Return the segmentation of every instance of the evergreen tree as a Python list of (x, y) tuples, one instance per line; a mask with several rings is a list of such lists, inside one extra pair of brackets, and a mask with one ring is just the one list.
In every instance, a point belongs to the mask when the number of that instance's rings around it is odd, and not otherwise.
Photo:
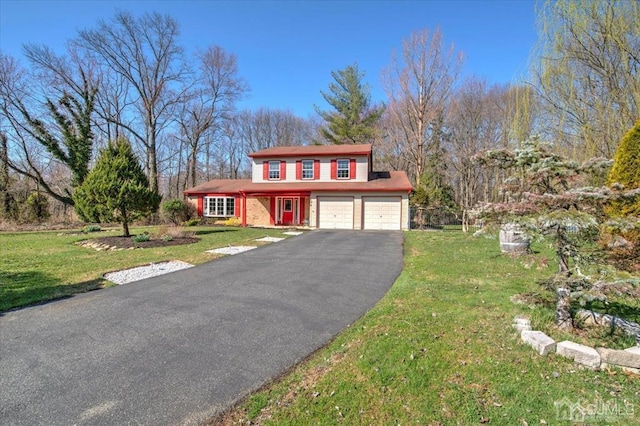
[[(606, 223), (611, 227), (613, 221), (608, 222), (604, 212), (605, 206), (613, 200), (637, 199), (640, 190), (623, 191), (604, 187), (583, 186), (593, 178), (606, 173), (611, 164), (610, 160), (595, 158), (580, 164), (552, 153), (549, 146), (537, 140), (523, 142), (523, 148), (512, 151), (505, 149), (489, 151), (475, 159), (481, 164), (512, 171), (513, 175), (504, 182), (503, 191), (506, 201), (502, 203), (491, 203), (480, 207), (480, 216), (494, 223), (516, 223), (531, 236), (551, 241), (555, 249), (558, 265), (558, 273), (541, 283), (556, 294), (556, 324), (561, 328), (572, 329), (571, 300), (592, 300), (596, 298), (605, 299), (608, 294), (623, 294), (627, 283), (621, 280), (612, 283), (596, 280), (598, 271), (594, 269), (599, 259), (597, 244), (601, 227)], [(640, 221), (636, 221), (628, 226), (640, 227)]]
[(123, 224), (124, 236), (129, 236), (129, 224), (133, 221), (151, 214), (157, 211), (161, 198), (158, 193), (149, 189), (149, 182), (128, 141), (121, 139), (111, 143), (101, 153), (94, 168), (87, 176), (82, 184), (77, 189), (74, 195), (76, 213), (84, 220), (98, 223), (107, 222), (118, 222)]
[(332, 71), (331, 75), (335, 81), (329, 84), (329, 92), (320, 91), (324, 98), (336, 111), (322, 111), (316, 106), (316, 110), (327, 123), (327, 127), (320, 129), (321, 135), (329, 142), (335, 144), (353, 144), (368, 143), (373, 140), (376, 132), (376, 125), (384, 110), (384, 106), (375, 108), (370, 105), (370, 88), (362, 83), (364, 72), (359, 72), (357, 64), (346, 66), (345, 70)]
[[(622, 139), (617, 149), (614, 159), (613, 165), (607, 179), (607, 184), (610, 186), (617, 184), (623, 185), (628, 190), (640, 188), (640, 120), (638, 120)], [(632, 215), (640, 218), (640, 199), (633, 202), (628, 202), (620, 201), (612, 203), (608, 210), (609, 215), (622, 217)]]

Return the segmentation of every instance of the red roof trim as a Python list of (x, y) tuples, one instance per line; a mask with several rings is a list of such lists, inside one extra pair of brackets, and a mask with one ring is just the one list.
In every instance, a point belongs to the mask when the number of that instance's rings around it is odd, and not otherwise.
[(332, 181), (316, 181), (312, 180), (292, 182), (268, 182), (255, 183), (248, 180), (213, 180), (182, 192), (187, 196), (225, 194), (225, 195), (262, 193), (271, 194), (286, 192), (291, 193), (314, 192), (402, 192), (410, 193), (413, 188), (404, 172), (390, 172), (388, 178), (379, 178), (362, 182), (350, 180)]

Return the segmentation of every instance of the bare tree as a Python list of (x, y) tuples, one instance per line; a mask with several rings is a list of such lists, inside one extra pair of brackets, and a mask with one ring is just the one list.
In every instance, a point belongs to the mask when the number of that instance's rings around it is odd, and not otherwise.
[[(191, 187), (196, 185), (199, 153), (201, 153), (203, 141), (214, 141), (216, 137), (205, 138), (207, 132), (218, 133), (221, 129), (229, 127), (227, 123), (232, 118), (236, 102), (242, 98), (248, 90), (248, 85), (238, 74), (238, 65), (236, 56), (232, 53), (228, 53), (221, 46), (211, 46), (203, 52), (198, 52), (199, 69), (196, 84), (190, 94), (188, 101), (184, 103), (178, 120), (181, 134), (186, 139), (189, 150), (188, 173)], [(212, 147), (206, 146), (206, 152), (210, 151)]]
[[(45, 47), (27, 46), (25, 51), (38, 75), (32, 75), (21, 69), (13, 58), (0, 54), (0, 113), (6, 126), (4, 130), (9, 145), (8, 168), (31, 179), (42, 189), (56, 200), (67, 205), (73, 205), (72, 189), (80, 185), (88, 173), (93, 147), (92, 117), (97, 87), (89, 66), (71, 50), (69, 56), (57, 56)], [(47, 170), (59, 163), (64, 165), (70, 178), (68, 183), (60, 179), (53, 179), (47, 175)]]
[(425, 29), (414, 33), (403, 42), (403, 48), (399, 58), (395, 53), (387, 70), (382, 74), (389, 99), (389, 108), (396, 126), (401, 129), (403, 137), (407, 142), (405, 146), (411, 159), (412, 169), (410, 173), (414, 178), (416, 186), (420, 186), (425, 169), (425, 160), (429, 146), (429, 140), (435, 137), (434, 132), (440, 131), (433, 126), (443, 114), (454, 83), (458, 75), (462, 61), (462, 55), (456, 52), (453, 45), (448, 48), (443, 47), (443, 36), (438, 28), (432, 32)]
[(539, 23), (539, 42), (534, 54), (533, 84), (545, 102), (548, 124), (554, 133), (554, 139), (568, 147), (568, 154), (577, 159), (583, 159), (598, 155), (611, 158), (622, 136), (634, 123), (640, 113), (640, 5), (639, 1), (595, 0), (586, 0), (578, 2), (571, 0), (548, 0), (540, 10)]
[(502, 103), (509, 88), (502, 86), (489, 87), (485, 81), (474, 77), (465, 80), (453, 96), (448, 115), (448, 126), (451, 132), (449, 150), (450, 154), (449, 159), (453, 173), (451, 177), (456, 189), (456, 202), (466, 211), (474, 207), (483, 197), (483, 189), (489, 188), (493, 185), (491, 174), (492, 170), (480, 166), (472, 161), (473, 156), (486, 150), (500, 147), (505, 128), (503, 116), (504, 110)]
[(178, 43), (179, 25), (173, 18), (156, 13), (146, 14), (137, 19), (127, 12), (118, 12), (111, 22), (99, 21), (96, 29), (80, 30), (78, 43), (95, 54), (98, 59), (112, 71), (126, 80), (131, 88), (131, 95), (136, 109), (128, 112), (134, 117), (138, 112), (140, 120), (125, 123), (127, 113), (105, 118), (118, 125), (144, 146), (146, 158), (145, 164), (151, 190), (157, 191), (159, 179), (158, 173), (159, 161), (158, 153), (161, 134), (168, 123), (172, 110), (182, 97), (182, 89), (180, 85), (187, 72), (182, 56), (183, 50)]
[(303, 145), (309, 141), (310, 137), (310, 125), (308, 121), (294, 115), (291, 111), (281, 110), (272, 110), (261, 108), (255, 111), (241, 111), (238, 116), (238, 129), (240, 136), (244, 140), (247, 153), (256, 151), (276, 146), (290, 146)]

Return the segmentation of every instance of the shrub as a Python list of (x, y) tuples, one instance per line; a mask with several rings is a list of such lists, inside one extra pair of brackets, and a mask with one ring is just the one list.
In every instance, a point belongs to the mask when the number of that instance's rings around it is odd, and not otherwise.
[(224, 225), (227, 226), (240, 226), (241, 222), (238, 218), (234, 217), (230, 217), (224, 221)]
[(42, 194), (38, 192), (32, 192), (29, 196), (26, 201), (25, 219), (29, 222), (41, 222), (47, 220), (50, 216), (49, 207), (49, 203), (47, 197)]
[(193, 209), (192, 205), (182, 200), (178, 199), (172, 199), (164, 202), (161, 207), (162, 215), (164, 220), (170, 222), (175, 225), (178, 225), (185, 221), (189, 220), (193, 215)]
[(99, 232), (102, 230), (101, 226), (97, 225), (88, 225), (84, 227), (83, 230), (84, 233)]
[(142, 234), (136, 235), (131, 237), (134, 242), (139, 243), (145, 242), (150, 240), (150, 235), (146, 233), (144, 233)]
[(184, 226), (190, 227), (199, 225), (201, 221), (199, 218), (192, 218), (194, 219), (190, 219), (184, 222), (183, 223)]
[(158, 227), (154, 233), (154, 236), (159, 239), (163, 239), (164, 241), (168, 241), (172, 240), (176, 238), (189, 238), (194, 236), (195, 232), (190, 231), (186, 231), (180, 226), (162, 226)]
[[(614, 163), (607, 179), (607, 184), (611, 186), (619, 183), (629, 190), (640, 188), (640, 119), (625, 135), (619, 145), (614, 158)], [(638, 268), (640, 251), (640, 229), (636, 228), (630, 228), (626, 229), (622, 228), (610, 230), (613, 235), (621, 237), (627, 244), (612, 244), (607, 240), (608, 236), (606, 234), (601, 242), (608, 250), (609, 257), (617, 267), (627, 270), (634, 270)], [(633, 199), (617, 200), (609, 203), (605, 213), (614, 218), (621, 218), (640, 217), (640, 196)]]
[[(628, 190), (640, 188), (640, 120), (638, 120), (634, 126), (624, 135), (617, 149), (614, 159), (614, 163), (607, 179), (607, 184), (610, 186), (617, 183), (623, 185)], [(615, 217), (634, 216), (640, 216), (640, 197), (633, 200), (624, 200), (611, 202), (607, 210), (608, 214)]]

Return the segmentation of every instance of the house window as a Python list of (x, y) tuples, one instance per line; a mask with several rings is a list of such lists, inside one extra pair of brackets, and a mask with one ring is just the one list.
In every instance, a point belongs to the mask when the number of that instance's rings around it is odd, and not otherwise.
[(235, 216), (235, 198), (231, 197), (204, 197), (204, 216), (211, 217), (231, 217)]
[(269, 180), (279, 180), (280, 178), (280, 162), (278, 161), (270, 161), (269, 164)]
[(302, 179), (314, 179), (314, 161), (312, 160), (303, 160), (302, 163)]
[(350, 177), (350, 160), (346, 159), (338, 159), (337, 162), (337, 178), (340, 179), (349, 179)]

